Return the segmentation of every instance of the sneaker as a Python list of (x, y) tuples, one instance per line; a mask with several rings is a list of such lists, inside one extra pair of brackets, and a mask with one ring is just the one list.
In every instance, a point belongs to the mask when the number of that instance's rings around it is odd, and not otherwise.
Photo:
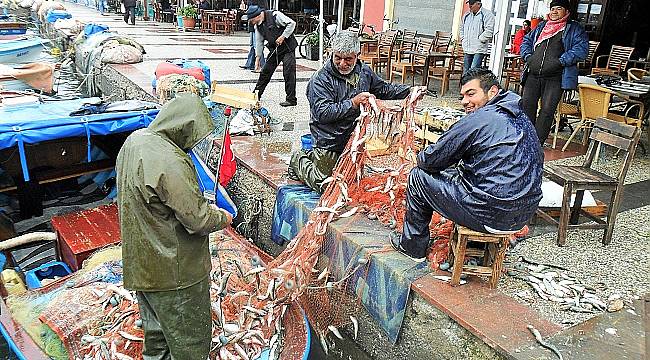
[(293, 102), (289, 101), (284, 101), (279, 104), (280, 106), (285, 107), (295, 106), (297, 105), (297, 101)]
[(402, 248), (401, 243), (401, 238), (402, 234), (396, 231), (394, 231), (389, 234), (389, 239), (392, 246), (395, 250), (414, 261), (414, 262), (421, 263), (425, 261), (426, 261), (426, 257), (416, 257), (412, 256), (409, 254)]

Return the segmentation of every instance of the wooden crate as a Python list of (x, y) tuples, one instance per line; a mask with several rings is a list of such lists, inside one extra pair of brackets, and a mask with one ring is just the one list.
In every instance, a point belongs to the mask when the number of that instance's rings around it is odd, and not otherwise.
[(241, 109), (248, 108), (257, 108), (259, 104), (257, 97), (257, 93), (249, 92), (226, 86), (217, 84), (218, 83), (212, 80), (210, 100), (237, 108)]
[(95, 251), (108, 246), (120, 243), (121, 239), (117, 208), (117, 204), (111, 204), (96, 208), (60, 216), (56, 216), (51, 219), (51, 223), (54, 230), (57, 234), (58, 240), (59, 253), (64, 262), (70, 266), (71, 270), (76, 271), (82, 266), (82, 262), (90, 256)]

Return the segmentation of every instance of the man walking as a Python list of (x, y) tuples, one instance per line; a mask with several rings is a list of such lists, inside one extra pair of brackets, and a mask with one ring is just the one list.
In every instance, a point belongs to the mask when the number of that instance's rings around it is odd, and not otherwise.
[(428, 146), (417, 155), (417, 165), (409, 173), (403, 234), (391, 233), (390, 242), (396, 250), (416, 261), (424, 261), (430, 239), (429, 226), (434, 211), (454, 222), (476, 231), (494, 233), (520, 230), (533, 216), (542, 197), (541, 186), (543, 167), (543, 154), (532, 125), (519, 104), (520, 97), (513, 92), (501, 89), (495, 75), (489, 70), (477, 68), (468, 71), (461, 79), (461, 102), (467, 114), (442, 135), (436, 143)]
[[(255, 37), (255, 28), (251, 23), (247, 26), (250, 36), (250, 47), (249, 51), (245, 65), (240, 65), (240, 68), (248, 70), (255, 70), (256, 60)], [(239, 8), (245, 11), (250, 7), (255, 5), (259, 7), (264, 10), (268, 10), (268, 0), (249, 0), (247, 5), (242, 1), (243, 9), (241, 5)], [(260, 55), (260, 66), (264, 68), (265, 62), (265, 58), (263, 52)]]
[(137, 0), (123, 0), (123, 4), (125, 9), (124, 15), (124, 19), (125, 23), (129, 24), (129, 17), (131, 25), (135, 25), (135, 11)]
[(460, 31), (460, 36), (464, 53), (464, 74), (472, 68), (480, 67), (484, 57), (489, 54), (489, 46), (492, 40), (494, 34), (495, 18), (491, 11), (482, 8), (481, 0), (468, 0), (469, 7), (469, 11), (463, 16)]
[[(569, 19), (570, 14), (568, 9), (570, 5), (568, 0), (553, 0), (550, 5), (550, 11), (546, 21), (538, 25), (535, 29), (525, 36), (520, 48), (521, 57), (526, 62), (526, 67), (522, 73), (523, 88), (522, 107), (534, 125), (540, 142), (544, 144), (550, 132), (553, 122), (555, 112), (564, 90), (576, 89), (578, 84), (578, 72), (577, 63), (585, 59), (588, 52), (588, 35), (577, 22)], [(538, 115), (538, 101), (541, 106)]]
[(118, 193), (117, 200), (123, 248), (123, 278), (125, 288), (136, 291), (144, 335), (143, 359), (207, 359), (212, 335), (209, 294), (211, 262), (208, 244), (208, 234), (229, 225), (233, 218), (228, 212), (208, 203), (199, 190), (194, 166), (187, 152), (215, 129), (212, 119), (201, 98), (192, 94), (180, 94), (164, 106), (148, 128), (137, 130), (128, 137), (118, 155), (116, 164)]
[(255, 88), (261, 98), (272, 76), (281, 61), (283, 65), (283, 74), (285, 85), (286, 100), (279, 104), (284, 107), (297, 105), (296, 88), (296, 67), (295, 50), (298, 44), (293, 34), (296, 26), (296, 22), (279, 11), (264, 10), (258, 6), (250, 6), (247, 11), (247, 15), (251, 24), (255, 26), (256, 62), (256, 69), (259, 69), (265, 40), (270, 53), (265, 65), (261, 68), (261, 72)]

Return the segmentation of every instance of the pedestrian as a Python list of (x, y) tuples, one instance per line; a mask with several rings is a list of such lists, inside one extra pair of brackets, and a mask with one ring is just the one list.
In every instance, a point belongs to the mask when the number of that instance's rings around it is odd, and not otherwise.
[(201, 140), (214, 131), (214, 126), (208, 110), (200, 97), (193, 94), (182, 94), (165, 104), (148, 128), (135, 131), (127, 138), (118, 155), (116, 163), (118, 194), (117, 201), (123, 250), (123, 280), (125, 288), (136, 291), (144, 336), (143, 359), (208, 359), (211, 340), (211, 310), (209, 292), (211, 263), (208, 234), (228, 226), (233, 217), (226, 211), (208, 203), (199, 190), (194, 165), (187, 152)]
[[(525, 36), (520, 48), (521, 56), (526, 65), (522, 73), (523, 90), (522, 107), (534, 125), (540, 142), (544, 144), (550, 132), (553, 122), (555, 112), (564, 90), (576, 89), (578, 84), (578, 72), (577, 63), (585, 59), (588, 52), (588, 35), (576, 21), (570, 20), (569, 0), (553, 0), (550, 4), (550, 11), (545, 22), (540, 23), (535, 29)], [(541, 105), (538, 112), (538, 102)]]
[(124, 7), (125, 10), (124, 15), (124, 19), (125, 23), (129, 24), (129, 20), (130, 18), (130, 23), (131, 25), (135, 25), (135, 10), (137, 2), (137, 0), (122, 0)]
[(346, 145), (360, 114), (360, 105), (367, 103), (369, 98), (374, 97), (381, 99), (402, 99), (409, 95), (410, 89), (407, 85), (387, 83), (358, 58), (360, 51), (360, 42), (357, 34), (349, 31), (342, 31), (335, 34), (331, 42), (332, 56), (326, 60), (323, 67), (313, 75), (308, 84), (306, 93), (310, 106), (310, 128), (314, 146), (311, 151), (299, 151), (293, 154), (288, 171), (291, 177), (304, 183), (314, 190), (320, 192), (324, 191), (323, 181), (330, 176), (335, 165)]
[[(254, 26), (247, 21), (247, 28), (250, 34), (250, 46), (246, 64), (242, 66), (240, 64), (240, 68), (255, 71), (256, 58), (255, 39), (255, 30)], [(247, 11), (248, 7), (256, 5), (264, 10), (268, 9), (268, 0), (249, 0), (248, 5), (244, 4), (244, 0), (242, 2), (240, 5), (240, 9), (242, 8), (241, 4), (245, 5), (243, 11)], [(265, 63), (265, 57), (263, 51), (260, 55), (260, 67), (264, 67)]]
[(520, 96), (510, 91), (501, 89), (495, 75), (487, 69), (473, 68), (461, 77), (461, 102), (467, 114), (447, 130), (436, 143), (428, 146), (417, 155), (417, 166), (412, 169), (408, 178), (403, 234), (391, 233), (390, 242), (396, 250), (416, 261), (424, 261), (430, 240), (429, 226), (434, 211), (453, 222), (479, 232), (494, 233), (520, 230), (533, 216), (542, 197), (541, 184), (543, 169), (543, 153), (529, 119), (519, 105)]
[[(283, 65), (283, 74), (285, 85), (286, 100), (279, 104), (284, 107), (297, 105), (296, 88), (296, 67), (295, 50), (298, 44), (293, 33), (296, 26), (296, 22), (279, 11), (265, 10), (257, 6), (250, 6), (247, 11), (247, 15), (250, 22), (255, 28), (255, 43), (256, 61), (255, 70), (261, 70), (255, 89), (261, 98), (272, 76), (281, 61)], [(265, 41), (270, 53), (264, 67), (261, 67), (261, 55), (263, 51)]]
[(485, 56), (489, 54), (491, 42), (494, 34), (495, 18), (492, 12), (482, 7), (481, 0), (468, 0), (469, 7), (469, 11), (463, 15), (460, 31), (460, 36), (464, 53), (464, 72), (468, 71), (472, 68), (480, 67)]
[(520, 53), (520, 49), (521, 43), (522, 43), (525, 36), (526, 35), (531, 31), (531, 22), (528, 20), (524, 20), (522, 28), (519, 29), (516, 33), (511, 46), (510, 51), (513, 54), (515, 54), (519, 55)]

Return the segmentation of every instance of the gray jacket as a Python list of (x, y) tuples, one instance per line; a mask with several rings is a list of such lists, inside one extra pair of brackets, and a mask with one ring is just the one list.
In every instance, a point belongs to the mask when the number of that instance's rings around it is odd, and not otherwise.
[(306, 94), (310, 105), (310, 130), (316, 147), (340, 153), (343, 151), (354, 128), (357, 118), (360, 114), (360, 110), (352, 104), (351, 98), (362, 92), (369, 92), (380, 99), (402, 99), (408, 96), (410, 90), (409, 86), (388, 83), (375, 74), (367, 65), (359, 60), (350, 75), (344, 76), (337, 71), (329, 57), (321, 69), (313, 75), (307, 86)]
[(491, 42), (494, 34), (495, 20), (493, 13), (489, 10), (482, 7), (475, 15), (470, 11), (463, 15), (461, 28), (460, 29), (460, 37), (462, 41), (462, 47), (464, 52), (468, 54), (474, 54), (478, 53), (485, 54), (489, 54), (489, 45)]

